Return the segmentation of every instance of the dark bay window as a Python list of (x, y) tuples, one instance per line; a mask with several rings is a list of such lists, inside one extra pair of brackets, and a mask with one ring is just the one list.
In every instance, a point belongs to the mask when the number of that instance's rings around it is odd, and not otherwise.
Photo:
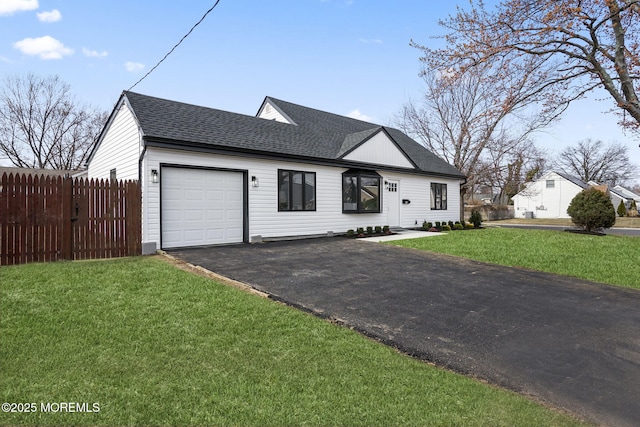
[(357, 170), (351, 170), (343, 173), (342, 186), (343, 213), (377, 213), (381, 212), (381, 202), (380, 198), (381, 178), (375, 171)]
[(447, 184), (435, 183), (431, 183), (431, 210), (447, 210)]
[(278, 211), (316, 211), (316, 174), (313, 172), (308, 172), (288, 170), (278, 170)]

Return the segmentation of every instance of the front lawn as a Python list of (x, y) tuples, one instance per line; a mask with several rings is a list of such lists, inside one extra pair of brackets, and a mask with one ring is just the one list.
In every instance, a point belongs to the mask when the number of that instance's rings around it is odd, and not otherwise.
[[(570, 218), (526, 218), (511, 218), (513, 219), (508, 219), (492, 221), (491, 224), (495, 225), (506, 224), (537, 225), (551, 225), (564, 226), (573, 228), (576, 227)], [(640, 228), (640, 217), (616, 217), (616, 222), (613, 227), (616, 228)]]
[(390, 242), (390, 244), (448, 254), (500, 265), (523, 267), (536, 270), (577, 277), (599, 282), (640, 289), (640, 238), (614, 235), (598, 236), (570, 233), (571, 232), (491, 227), (486, 229), (449, 232), (446, 236), (431, 237)]
[(161, 259), (148, 257), (115, 260), (34, 264), (0, 268), (0, 401), (19, 404), (36, 412), (26, 413), (0, 412), (0, 425), (337, 425), (393, 425), (500, 426), (579, 425), (575, 420), (543, 407), (520, 396), (419, 362), (349, 330), (264, 298), (182, 271)]

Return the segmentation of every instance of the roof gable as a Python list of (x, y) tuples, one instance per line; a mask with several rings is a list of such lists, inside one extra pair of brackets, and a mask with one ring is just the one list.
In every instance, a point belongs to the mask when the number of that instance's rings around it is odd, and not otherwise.
[(344, 140), (342, 145), (338, 153), (338, 157), (342, 157), (354, 149), (380, 130), (378, 127), (374, 127), (374, 128), (359, 132), (352, 133), (347, 135)]
[(263, 102), (263, 103), (255, 117), (269, 120), (273, 120), (284, 123), (295, 125), (296, 123), (276, 106), (272, 104), (267, 97)]
[(529, 182), (525, 184), (525, 188), (512, 197), (513, 200), (520, 197), (531, 198), (533, 189), (538, 189), (533, 192), (546, 191), (545, 182), (558, 177), (580, 188), (584, 189), (589, 187), (589, 185), (578, 178), (561, 172), (553, 171), (549, 171), (534, 181)]
[(341, 157), (346, 160), (358, 161), (366, 163), (394, 166), (404, 168), (416, 168), (413, 164), (383, 129), (379, 128), (371, 132), (371, 130), (349, 135), (344, 140), (350, 145), (354, 143), (353, 139), (363, 139), (345, 153)]

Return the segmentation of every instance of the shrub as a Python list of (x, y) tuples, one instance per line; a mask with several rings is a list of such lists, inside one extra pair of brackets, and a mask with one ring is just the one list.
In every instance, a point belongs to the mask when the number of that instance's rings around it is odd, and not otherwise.
[(453, 229), (454, 225), (454, 222), (450, 220), (449, 222), (448, 220), (448, 226), (451, 228), (449, 229)]
[(435, 223), (435, 227), (439, 229), (440, 229), (441, 225), (441, 222), (440, 221), (436, 221)]
[(352, 237), (355, 236), (355, 231), (353, 229), (349, 229), (346, 234), (348, 237)]
[(465, 226), (464, 224), (465, 229), (472, 229), (474, 228), (474, 224), (470, 223), (465, 223)]
[(360, 227), (358, 227), (357, 230), (357, 234), (359, 235), (363, 235), (364, 233), (364, 228)]
[(425, 227), (426, 229), (430, 229), (433, 228), (433, 223), (431, 222), (426, 222), (426, 226)]
[(481, 213), (477, 210), (473, 209), (471, 213), (469, 221), (473, 224), (474, 228), (480, 228), (482, 223), (482, 218)]
[(619, 217), (624, 217), (627, 212), (626, 207), (623, 201), (621, 200), (617, 208), (617, 213)]
[(382, 232), (382, 227), (380, 226), (375, 226), (375, 233), (377, 234), (381, 234)]
[(445, 224), (441, 226), (441, 230), (444, 231), (451, 231), (451, 227), (447, 224)]
[(390, 231), (390, 227), (388, 225), (384, 225), (382, 229), (383, 233), (388, 234)]
[(372, 233), (373, 235), (373, 227), (371, 226), (367, 226), (366, 230), (367, 234), (371, 235)]
[(615, 224), (616, 214), (612, 203), (609, 197), (604, 193), (596, 188), (590, 187), (577, 194), (571, 202), (567, 210), (574, 224), (582, 228), (588, 232), (603, 228), (609, 228)]
[(464, 230), (464, 226), (459, 222), (457, 222), (456, 224), (455, 222), (453, 229), (456, 230)]

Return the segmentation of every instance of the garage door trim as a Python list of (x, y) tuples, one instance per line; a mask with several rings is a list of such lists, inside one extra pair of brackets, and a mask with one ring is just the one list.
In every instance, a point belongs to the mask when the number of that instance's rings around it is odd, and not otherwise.
[(243, 243), (249, 243), (249, 229), (248, 206), (248, 170), (227, 168), (213, 167), (200, 166), (166, 163), (160, 163), (160, 173), (159, 190), (160, 204), (159, 208), (160, 212), (160, 247), (163, 248), (162, 235), (163, 237), (163, 220), (162, 216), (163, 208), (162, 185), (162, 170), (165, 168), (177, 168), (201, 170), (227, 172), (242, 173), (243, 222)]

